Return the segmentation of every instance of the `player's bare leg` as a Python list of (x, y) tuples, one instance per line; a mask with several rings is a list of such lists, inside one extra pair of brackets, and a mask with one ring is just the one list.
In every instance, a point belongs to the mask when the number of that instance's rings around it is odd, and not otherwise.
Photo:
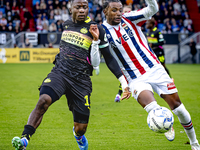
[(24, 126), (24, 130), (22, 134), (21, 139), (18, 137), (14, 137), (12, 141), (13, 148), (14, 146), (16, 150), (25, 150), (27, 146), (31, 136), (34, 134), (36, 129), (40, 124), (42, 120), (44, 114), (47, 110), (49, 106), (50, 106), (52, 101), (50, 96), (46, 94), (42, 94), (44, 95), (41, 95), (37, 104), (33, 111), (31, 113), (29, 117), (27, 125)]
[(177, 115), (179, 120), (183, 127), (190, 141), (191, 147), (192, 149), (196, 150), (200, 150), (200, 147), (198, 141), (196, 137), (195, 131), (192, 123), (190, 114), (189, 113), (181, 102), (177, 92), (173, 94), (168, 94), (166, 95), (162, 94), (161, 97), (167, 102), (171, 109), (172, 109), (173, 113)]
[(81, 150), (87, 150), (88, 148), (88, 143), (87, 139), (84, 134), (85, 134), (87, 127), (88, 124), (86, 124), (74, 122), (73, 133), (78, 145), (80, 149)]

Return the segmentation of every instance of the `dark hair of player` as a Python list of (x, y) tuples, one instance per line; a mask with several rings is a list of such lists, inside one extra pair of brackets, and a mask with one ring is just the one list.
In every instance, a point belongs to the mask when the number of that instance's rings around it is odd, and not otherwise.
[(102, 7), (104, 8), (102, 9), (106, 9), (109, 5), (111, 2), (122, 2), (119, 0), (105, 0)]

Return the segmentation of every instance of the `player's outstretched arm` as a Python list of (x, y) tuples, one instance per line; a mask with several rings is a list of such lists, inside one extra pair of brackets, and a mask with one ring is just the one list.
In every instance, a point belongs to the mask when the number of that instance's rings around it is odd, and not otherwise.
[(101, 51), (101, 52), (104, 57), (106, 63), (111, 72), (115, 75), (120, 82), (122, 86), (123, 95), (121, 99), (122, 100), (126, 98), (127, 99), (131, 96), (131, 92), (129, 90), (128, 84), (117, 62), (113, 56), (110, 52), (108, 45), (107, 47), (103, 48)]

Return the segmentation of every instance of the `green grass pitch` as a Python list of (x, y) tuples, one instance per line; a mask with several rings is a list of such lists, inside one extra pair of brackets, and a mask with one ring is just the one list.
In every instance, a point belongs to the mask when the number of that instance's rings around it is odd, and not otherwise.
[[(176, 116), (174, 116), (175, 119), (174, 126), (176, 134), (174, 142), (167, 141), (163, 134), (155, 133), (149, 129), (146, 121), (147, 117), (147, 113), (132, 97), (119, 103), (115, 103), (114, 99), (118, 89), (119, 82), (109, 70), (104, 63), (101, 63), (100, 68), (100, 73), (97, 77), (94, 72), (92, 79), (93, 83), (93, 90), (91, 98), (91, 114), (86, 136), (89, 142), (89, 150), (187, 150), (191, 149), (189, 144), (185, 144), (188, 140), (186, 135)], [(28, 116), (34, 108), (39, 98), (39, 92), (37, 89), (53, 66), (52, 64), (0, 64), (0, 150), (15, 150), (11, 145), (11, 141), (14, 136), (20, 136), (23, 130), (23, 126), (27, 123)], [(44, 116), (42, 123), (36, 131), (28, 145), (27, 150), (78, 150), (78, 147), (72, 133), (73, 121), (72, 114), (68, 109), (67, 102), (64, 95), (61, 99), (52, 105)], [(200, 65), (186, 64), (167, 64), (168, 69), (169, 69), (178, 89), (180, 98), (189, 112), (192, 118), (198, 140), (200, 141)], [(155, 96), (159, 104), (168, 108), (168, 106), (156, 93)]]

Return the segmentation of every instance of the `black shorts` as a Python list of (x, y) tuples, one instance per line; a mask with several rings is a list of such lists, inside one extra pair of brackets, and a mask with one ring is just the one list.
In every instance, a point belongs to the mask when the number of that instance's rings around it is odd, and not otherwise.
[[(69, 108), (69, 110), (73, 112), (74, 116), (78, 116), (74, 114), (81, 114), (88, 117), (89, 119), (90, 111), (90, 97), (92, 90), (92, 84), (90, 78), (91, 77), (84, 76), (86, 77), (80, 76), (73, 77), (73, 74), (66, 75), (59, 71), (55, 71), (57, 72), (52, 72), (48, 74), (48, 75), (43, 81), (42, 86), (41, 84), (41, 89), (46, 86), (51, 87), (57, 96), (57, 99), (54, 98), (52, 102), (54, 102), (59, 99), (62, 95), (65, 95), (67, 99)], [(50, 95), (53, 95), (48, 94), (52, 97), (54, 97)]]
[(154, 48), (153, 50), (159, 60), (162, 64), (165, 63), (164, 50), (160, 48)]

